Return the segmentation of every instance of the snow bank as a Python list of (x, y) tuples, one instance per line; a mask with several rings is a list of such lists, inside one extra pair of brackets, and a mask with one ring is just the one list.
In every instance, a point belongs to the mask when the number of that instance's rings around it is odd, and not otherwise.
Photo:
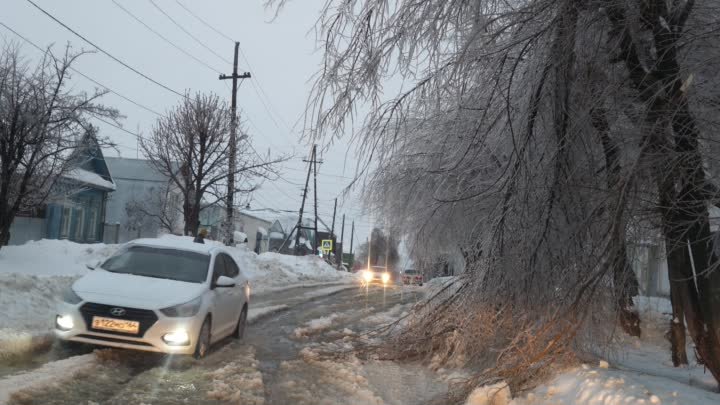
[(289, 287), (308, 285), (316, 285), (320, 283), (354, 283), (357, 276), (346, 272), (338, 271), (320, 258), (315, 256), (303, 256), (299, 257), (269, 252), (258, 255), (250, 251), (238, 249), (232, 249), (233, 255), (238, 262), (243, 273), (250, 278), (253, 290), (257, 293), (264, 293)]
[(293, 337), (299, 338), (328, 329), (332, 326), (333, 322), (339, 317), (339, 314), (334, 313), (327, 316), (318, 318), (307, 322), (304, 327), (300, 327), (295, 329), (293, 333)]
[(46, 341), (43, 335), (47, 335), (53, 327), (52, 318), (59, 298), (64, 290), (68, 288), (77, 277), (88, 272), (85, 264), (94, 264), (108, 257), (117, 249), (117, 245), (91, 244), (79, 244), (64, 240), (39, 240), (16, 246), (7, 246), (0, 249), (0, 309), (0, 358), (31, 351)]
[(85, 274), (88, 270), (85, 264), (94, 264), (108, 257), (117, 249), (119, 245), (91, 244), (80, 244), (64, 240), (52, 240), (45, 239), (38, 241), (31, 241), (23, 245), (3, 247), (0, 251), (0, 274), (17, 274), (43, 276), (77, 276)]
[(718, 394), (695, 388), (685, 384), (659, 377), (610, 369), (595, 369), (585, 366), (561, 374), (549, 383), (539, 387), (524, 396), (511, 401), (510, 405), (572, 405), (576, 404), (593, 405), (614, 405), (683, 404), (705, 405), (717, 404), (719, 399)]
[(248, 313), (247, 323), (253, 323), (266, 316), (289, 309), (290, 307), (284, 304), (279, 305), (275, 305), (257, 308), (250, 308)]
[(6, 404), (13, 394), (21, 391), (34, 389), (52, 384), (61, 384), (64, 380), (68, 380), (74, 378), (75, 374), (83, 370), (91, 368), (95, 363), (95, 354), (86, 354), (48, 363), (44, 365), (40, 368), (31, 372), (16, 375), (0, 380), (0, 404)]

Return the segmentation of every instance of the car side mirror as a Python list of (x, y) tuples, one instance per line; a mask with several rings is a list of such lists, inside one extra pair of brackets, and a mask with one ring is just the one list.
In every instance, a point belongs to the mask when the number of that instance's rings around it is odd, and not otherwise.
[(236, 284), (235, 280), (229, 277), (225, 276), (219, 276), (215, 283), (215, 287), (223, 287), (225, 288), (230, 287), (234, 287)]
[(98, 267), (100, 266), (101, 262), (102, 261), (98, 261), (93, 264), (88, 263), (86, 264), (86, 268), (89, 270), (94, 270)]

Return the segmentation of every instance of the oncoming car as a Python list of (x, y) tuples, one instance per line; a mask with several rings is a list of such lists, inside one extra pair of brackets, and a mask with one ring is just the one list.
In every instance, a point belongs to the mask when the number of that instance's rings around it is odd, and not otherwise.
[(392, 278), (392, 272), (388, 270), (384, 267), (378, 266), (373, 266), (359, 271), (361, 275), (362, 282), (367, 285), (374, 284), (381, 284), (385, 285), (389, 284), (393, 282)]
[(424, 281), (421, 273), (416, 270), (412, 269), (404, 270), (403, 277), (403, 282), (405, 285), (416, 284), (422, 286)]
[(240, 271), (238, 265), (226, 249), (220, 246), (170, 239), (140, 239), (128, 243), (110, 258), (76, 281), (64, 295), (63, 302), (59, 304), (55, 322), (55, 335), (63, 342), (79, 342), (112, 347), (167, 353), (193, 355), (197, 358), (205, 357), (212, 343), (231, 335), (241, 339), (244, 333), (247, 318), (250, 292), (247, 280)]

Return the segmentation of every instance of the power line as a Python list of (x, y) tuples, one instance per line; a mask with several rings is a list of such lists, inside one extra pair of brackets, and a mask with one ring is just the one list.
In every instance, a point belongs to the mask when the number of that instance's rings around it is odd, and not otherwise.
[(106, 124), (114, 127), (118, 129), (135, 137), (139, 140), (146, 140), (141, 135), (128, 130), (116, 124), (106, 120), (98, 116), (93, 114), (93, 118), (98, 120)]
[(115, 5), (126, 13), (150, 31), (167, 43), (187, 56), (216, 73), (220, 71), (214, 68), (203, 61), (189, 52), (177, 45), (173, 42), (148, 25), (138, 17), (120, 4), (115, 0), (111, 0)]
[[(280, 114), (276, 112), (272, 102), (265, 91), (259, 79), (255, 78), (250, 78), (251, 85), (266, 112), (277, 128), (281, 129), (275, 118), (276, 116), (291, 133), (293, 130), (287, 123)], [(212, 25), (207, 22), (180, 2), (181, 1), (176, 0), (177, 4), (193, 17), (222, 37), (234, 43), (236, 41)], [(250, 61), (240, 45), (240, 54), (243, 58), (251, 71), (258, 72), (252, 66)], [(257, 87), (255, 84), (257, 81)]]
[(152, 0), (150, 0), (150, 3), (164, 15), (176, 26), (184, 32), (199, 44), (220, 59), (229, 64), (233, 64), (229, 60), (217, 53), (212, 49), (192, 34), (176, 21)]
[(126, 63), (108, 52), (85, 37), (74, 30), (31, 0), (25, 0), (29, 3), (67, 30), (84, 41), (115, 61), (130, 70), (149, 81), (160, 87), (181, 97), (186, 98), (185, 95), (159, 82)]
[(186, 7), (186, 6), (181, 3), (180, 1), (176, 0), (176, 3), (191, 15), (207, 27), (209, 28), (221, 36), (222, 36), (232, 42), (236, 42), (232, 38), (226, 35), (220, 31), (210, 24), (205, 21)]
[[(78, 74), (86, 79), (103, 88), (109, 92), (116, 95), (129, 102), (139, 107), (160, 117), (164, 117), (164, 115), (148, 107), (143, 105), (136, 101), (114, 90), (76, 69), (72, 67), (69, 67), (70, 70)], [(0, 25), (11, 32), (18, 37), (38, 50), (43, 53), (47, 51), (39, 46), (10, 27), (4, 23), (0, 21)]]

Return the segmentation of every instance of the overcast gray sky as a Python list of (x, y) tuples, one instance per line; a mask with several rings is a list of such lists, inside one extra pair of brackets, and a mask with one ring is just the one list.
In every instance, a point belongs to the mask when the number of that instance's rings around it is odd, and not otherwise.
[[(211, 91), (230, 98), (229, 81), (218, 81), (218, 73), (231, 73), (233, 42), (199, 22), (182, 5), (226, 36), (240, 41), (239, 70), (251, 72), (253, 78), (240, 86), (238, 98), (243, 120), (257, 150), (297, 154), (296, 158), (284, 165), (281, 180), (266, 183), (253, 195), (252, 208), (298, 210), (306, 168), (302, 160), (309, 153), (309, 146), (299, 139), (307, 96), (322, 55), (317, 51), (313, 26), (324, 0), (292, 0), (273, 22), (274, 11), (263, 8), (262, 0), (218, 0), (210, 1), (174, 0), (154, 0), (159, 9), (149, 0), (116, 0), (119, 4), (192, 57), (185, 54), (151, 32), (110, 0), (74, 0), (70, 1), (32, 0), (38, 5), (74, 30), (123, 61), (171, 89), (181, 92)], [(162, 113), (179, 102), (180, 97), (146, 80), (99, 52), (80, 58), (75, 68), (104, 85), (152, 110)], [(4, 0), (1, 21), (42, 48), (54, 43), (57, 53), (69, 42), (75, 49), (94, 49), (24, 0)], [(330, 226), (334, 199), (354, 176), (356, 162), (347, 142), (339, 141), (324, 155), (318, 179), (319, 212), (324, 221)], [(122, 126), (133, 133), (148, 134), (158, 116), (114, 94), (104, 97), (105, 104), (118, 108), (126, 118)], [(338, 200), (339, 213), (347, 213), (346, 237), (349, 241), (350, 221), (356, 220), (356, 246), (368, 236), (373, 217), (362, 215), (357, 190), (347, 198)], [(120, 156), (133, 158), (138, 155), (136, 137), (97, 121), (102, 133), (118, 143)], [(71, 81), (76, 88), (89, 90), (98, 86), (76, 74)], [(23, 43), (24, 54), (29, 58), (36, 58), (40, 52)], [(22, 41), (4, 28), (0, 27), (3, 40)], [(105, 154), (113, 156), (119, 153), (109, 149)], [(175, 20), (187, 33), (173, 23), (168, 16)]]

